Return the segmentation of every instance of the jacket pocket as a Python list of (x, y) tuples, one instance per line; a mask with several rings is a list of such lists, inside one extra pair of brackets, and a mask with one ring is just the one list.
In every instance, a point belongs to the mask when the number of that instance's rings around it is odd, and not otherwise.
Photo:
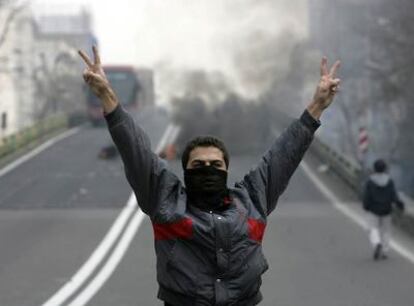
[(197, 267), (198, 265), (189, 255), (188, 251), (180, 240), (177, 240), (174, 245), (169, 258), (167, 262), (166, 269), (167, 274), (166, 277), (168, 284), (169, 289), (173, 290), (180, 293), (190, 296), (195, 296), (197, 292), (197, 283), (199, 272)]
[(239, 301), (242, 299), (249, 298), (255, 295), (259, 290), (262, 282), (261, 275), (269, 268), (268, 263), (261, 250), (257, 250), (255, 255), (250, 258), (248, 262), (244, 264), (241, 270), (240, 276), (236, 280), (239, 285), (239, 290), (235, 290), (231, 297)]
[(253, 283), (261, 277), (261, 275), (267, 271), (269, 267), (268, 263), (262, 252), (263, 251), (259, 251), (257, 255), (253, 258), (246, 265), (246, 270), (245, 274), (247, 274), (246, 280), (246, 284)]

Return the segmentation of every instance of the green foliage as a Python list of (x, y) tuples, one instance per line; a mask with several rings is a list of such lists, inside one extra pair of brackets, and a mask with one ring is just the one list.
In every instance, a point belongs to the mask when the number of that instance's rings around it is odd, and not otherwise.
[(23, 130), (22, 131), (2, 139), (2, 143), (0, 146), (0, 159), (20, 149), (40, 140), (43, 137), (68, 126), (66, 117), (61, 115), (57, 115), (48, 118), (42, 121), (37, 122), (36, 124)]

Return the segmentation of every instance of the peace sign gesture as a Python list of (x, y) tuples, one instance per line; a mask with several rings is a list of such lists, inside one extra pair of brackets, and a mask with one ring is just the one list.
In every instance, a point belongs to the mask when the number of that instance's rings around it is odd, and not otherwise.
[(340, 61), (336, 61), (328, 72), (328, 67), (327, 58), (323, 57), (321, 62), (320, 71), (321, 77), (315, 93), (314, 95), (313, 102), (318, 103), (321, 108), (324, 109), (328, 107), (332, 102), (335, 95), (338, 91), (338, 88), (340, 83), (340, 79), (336, 78), (336, 74), (340, 66)]
[(336, 74), (340, 66), (340, 61), (336, 61), (329, 71), (328, 68), (327, 58), (323, 56), (320, 67), (320, 71), (321, 77), (315, 92), (312, 102), (308, 105), (307, 110), (315, 119), (319, 119), (322, 113), (332, 102), (339, 88), (340, 80), (339, 78), (336, 78)]
[(92, 50), (93, 50), (94, 59), (93, 63), (85, 52), (81, 50), (78, 51), (80, 56), (81, 56), (87, 67), (85, 69), (83, 73), (83, 77), (85, 81), (89, 86), (96, 96), (101, 99), (105, 113), (108, 113), (114, 109), (118, 103), (115, 93), (114, 93), (102, 67), (99, 52), (96, 46), (93, 46)]

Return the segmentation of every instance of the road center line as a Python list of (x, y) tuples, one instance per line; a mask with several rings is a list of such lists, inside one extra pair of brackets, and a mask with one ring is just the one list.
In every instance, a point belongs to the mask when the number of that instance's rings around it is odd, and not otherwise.
[(103, 267), (91, 282), (87, 286), (68, 306), (82, 306), (87, 304), (99, 290), (112, 274), (122, 259), (124, 255), (128, 249), (137, 231), (145, 216), (145, 215), (139, 208), (134, 215), (133, 219), (132, 219), (115, 249), (106, 263)]
[[(141, 212), (137, 207), (137, 202), (134, 193), (132, 193), (127, 203), (101, 242), (89, 258), (66, 284), (62, 287), (41, 306), (60, 306), (81, 287), (90, 276), (96, 269), (98, 265), (102, 262), (108, 253), (115, 244), (118, 239), (125, 240), (121, 235), (124, 230), (125, 235), (131, 232), (131, 225), (136, 227), (135, 233), (141, 221), (137, 224), (131, 222), (137, 222), (137, 217)], [(169, 136), (174, 130), (173, 126), (169, 125), (160, 140), (156, 148), (155, 153), (158, 154), (166, 146)], [(134, 213), (135, 211), (135, 216), (131, 217)], [(131, 220), (128, 225), (127, 224), (129, 220)], [(121, 241), (116, 248), (120, 245)], [(112, 259), (108, 259), (109, 262)]]
[[(101, 269), (83, 290), (83, 291), (78, 294), (68, 306), (82, 306), (87, 304), (101, 288), (113, 273), (127, 251), (131, 242), (144, 218), (145, 214), (138, 208), (131, 221), (127, 226), (119, 242), (112, 253), (109, 258)], [(169, 125), (158, 145), (155, 151), (158, 155), (168, 144), (174, 143), (180, 132), (180, 127), (173, 125)], [(137, 206), (136, 198), (134, 196), (135, 204)]]
[(102, 261), (106, 255), (110, 250), (120, 235), (130, 217), (136, 209), (136, 204), (135, 195), (132, 193), (127, 203), (99, 245), (88, 259), (68, 282), (62, 287), (50, 298), (41, 306), (57, 306), (63, 304), (88, 278)]

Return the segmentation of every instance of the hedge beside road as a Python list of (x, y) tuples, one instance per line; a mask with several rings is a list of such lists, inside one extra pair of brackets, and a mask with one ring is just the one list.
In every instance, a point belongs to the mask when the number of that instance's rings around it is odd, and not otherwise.
[(0, 159), (1, 159), (14, 153), (21, 149), (40, 141), (49, 135), (53, 134), (68, 127), (68, 117), (64, 115), (55, 115), (38, 122), (30, 127), (26, 128), (21, 131), (7, 137), (3, 138), (0, 147)]

